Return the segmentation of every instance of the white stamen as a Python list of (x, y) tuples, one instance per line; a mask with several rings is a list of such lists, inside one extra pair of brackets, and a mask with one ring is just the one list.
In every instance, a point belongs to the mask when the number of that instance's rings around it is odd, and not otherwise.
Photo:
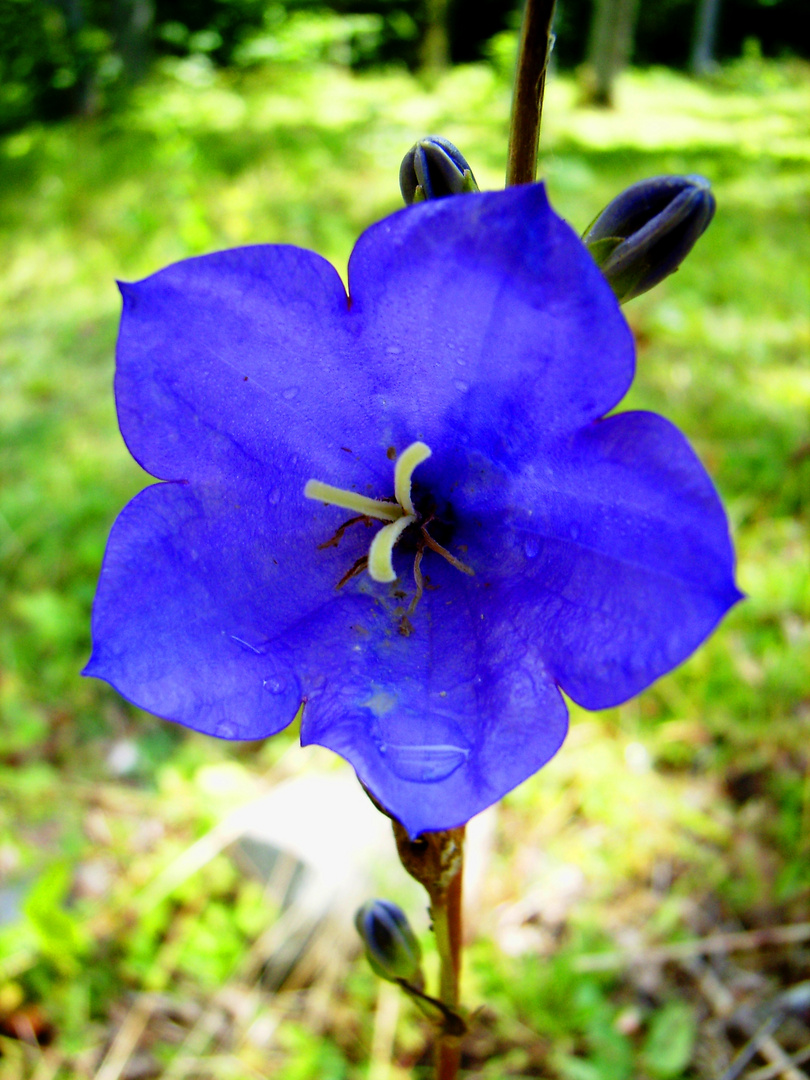
[(397, 521), (405, 512), (402, 507), (396, 503), (373, 499), (311, 478), (305, 486), (304, 493), (305, 497), (358, 512), (363, 515), (385, 521)]
[(369, 549), (367, 570), (372, 580), (383, 583), (393, 582), (397, 576), (394, 570), (392, 557), (394, 548), (403, 531), (417, 520), (414, 515), (407, 514), (380, 529), (373, 538)]

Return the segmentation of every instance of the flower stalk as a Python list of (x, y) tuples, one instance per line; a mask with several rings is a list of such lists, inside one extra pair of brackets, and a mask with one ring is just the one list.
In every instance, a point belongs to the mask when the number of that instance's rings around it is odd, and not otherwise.
[(460, 1037), (467, 1028), (458, 1011), (462, 937), (462, 894), (464, 827), (424, 833), (413, 841), (398, 821), (392, 820), (400, 860), (408, 873), (423, 885), (430, 899), (430, 911), (440, 964), (440, 985), (438, 998), (442, 1006), (442, 1018), (438, 1026), (435, 1046), (436, 1080), (457, 1080), (461, 1054)]
[[(448, 887), (441, 902), (431, 905), (435, 939), (440, 958), (440, 986), (439, 999), (451, 1010), (455, 1011), (459, 1004), (459, 982), (461, 962), (462, 928), (462, 896), (463, 856), (462, 852), (459, 868)], [(460, 1063), (461, 1051), (459, 1036), (447, 1030), (446, 1023), (439, 1034), (436, 1044), (436, 1080), (456, 1080)]]
[(507, 157), (506, 186), (532, 183), (536, 180), (539, 136), (547, 67), (553, 41), (551, 29), (555, 0), (526, 0), (521, 31), (513, 96)]

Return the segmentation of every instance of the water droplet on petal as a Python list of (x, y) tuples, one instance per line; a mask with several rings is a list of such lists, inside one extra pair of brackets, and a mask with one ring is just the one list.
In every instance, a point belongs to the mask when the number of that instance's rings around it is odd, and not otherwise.
[(384, 756), (393, 772), (402, 779), (420, 783), (438, 782), (448, 777), (467, 761), (470, 751), (465, 748), (447, 744), (431, 745), (388, 744), (379, 745), (380, 753)]
[(457, 390), (461, 392), (466, 392), (469, 388), (469, 384), (461, 379), (454, 380), (454, 385)]
[(524, 551), (527, 558), (535, 558), (539, 552), (540, 546), (538, 539), (534, 537), (530, 537), (524, 541)]
[(282, 396), (284, 399), (289, 401), (294, 399), (298, 394), (300, 388), (296, 386), (292, 386), (282, 391)]
[(268, 495), (268, 499), (271, 505), (276, 505), (279, 503), (281, 496), (281, 492), (279, 488), (275, 488), (270, 491)]
[(286, 681), (281, 677), (273, 677), (263, 680), (263, 687), (270, 693), (276, 695), (282, 693), (286, 686)]
[(226, 722), (219, 725), (216, 733), (218, 738), (227, 739), (234, 739), (237, 734), (237, 729), (235, 725), (229, 722)]
[(391, 345), (386, 348), (386, 352), (388, 355), (395, 356), (399, 355), (402, 351), (401, 347), (395, 345)]
[(570, 529), (570, 535), (571, 539), (575, 541), (579, 539), (580, 532), (579, 525), (573, 524)]

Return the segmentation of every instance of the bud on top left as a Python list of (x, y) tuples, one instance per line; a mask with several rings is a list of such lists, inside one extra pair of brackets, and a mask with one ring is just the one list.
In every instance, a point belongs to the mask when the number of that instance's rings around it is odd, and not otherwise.
[(404, 201), (408, 204), (446, 196), (478, 191), (478, 187), (469, 164), (456, 147), (446, 139), (438, 136), (429, 136), (418, 141), (405, 155), (400, 168), (400, 186)]

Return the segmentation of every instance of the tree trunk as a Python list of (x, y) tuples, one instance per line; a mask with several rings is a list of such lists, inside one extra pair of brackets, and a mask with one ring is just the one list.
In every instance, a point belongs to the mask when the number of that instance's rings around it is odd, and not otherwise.
[(714, 51), (716, 40), (721, 0), (698, 0), (690, 60), (690, 71), (697, 76), (703, 76), (710, 72), (715, 65)]
[(74, 58), (76, 81), (72, 88), (72, 112), (77, 115), (91, 115), (95, 110), (95, 57), (82, 46), (82, 32), (87, 24), (82, 0), (57, 0), (64, 17), (66, 35)]
[(420, 67), (424, 72), (437, 73), (447, 68), (450, 60), (448, 21), (449, 0), (425, 0), (424, 10), (426, 22), (420, 49)]
[(137, 82), (146, 74), (151, 52), (151, 31), (154, 18), (154, 0), (114, 0), (115, 35), (116, 45), (122, 59), (126, 80), (131, 83)]
[(588, 57), (593, 76), (591, 99), (594, 104), (610, 108), (613, 104), (613, 94), (615, 78), (628, 63), (633, 49), (635, 27), (639, 0), (595, 0), (591, 25)]

